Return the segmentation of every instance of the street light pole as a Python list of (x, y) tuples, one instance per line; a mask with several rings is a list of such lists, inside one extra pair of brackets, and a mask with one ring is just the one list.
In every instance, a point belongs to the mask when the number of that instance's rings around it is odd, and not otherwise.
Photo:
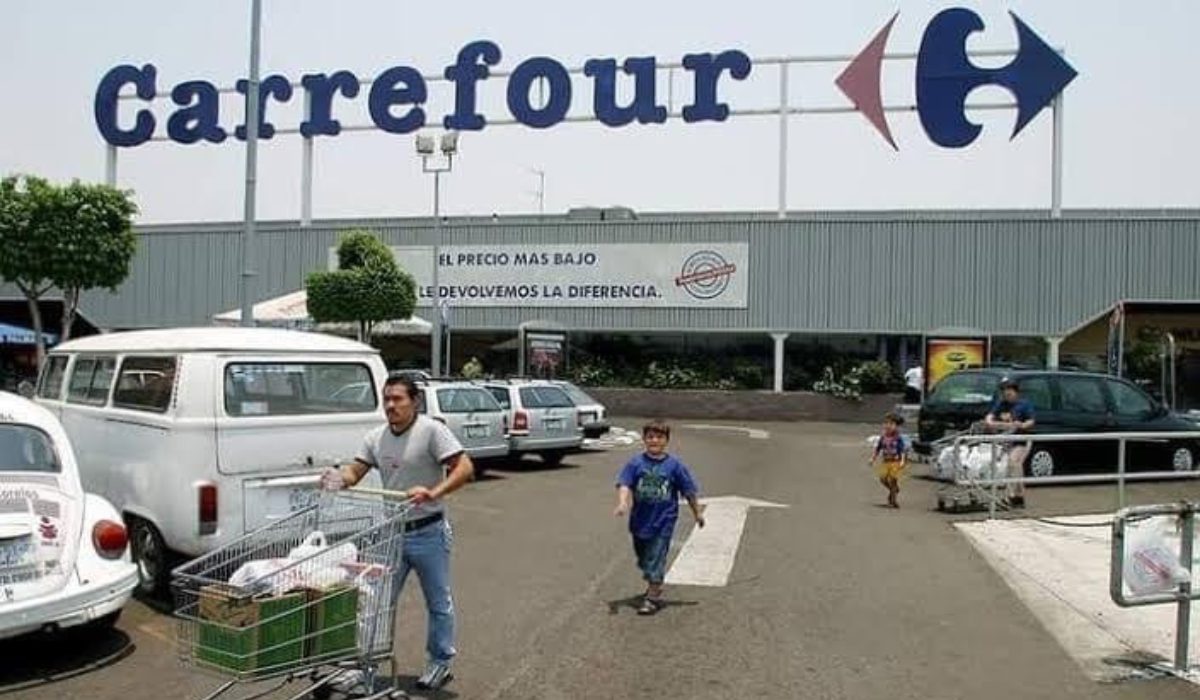
[[(433, 256), (432, 281), (433, 291), (432, 297), (431, 360), (431, 373), (436, 377), (442, 374), (442, 339), (443, 329), (440, 286), (440, 252), (442, 233), (442, 225), (440, 213), (440, 174), (452, 171), (454, 156), (457, 152), (457, 134), (452, 132), (443, 135), (441, 141), (441, 151), (445, 159), (445, 165), (430, 165), (430, 158), (434, 153), (434, 142), (432, 138), (418, 135), (416, 141), (417, 151), (421, 158), (423, 173), (434, 175), (433, 202), (433, 215), (434, 219), (432, 252)], [(449, 366), (449, 358), (445, 359)]]
[(254, 326), (252, 281), (256, 274), (255, 268), (256, 252), (256, 186), (259, 113), (261, 0), (252, 0), (250, 59), (246, 105), (246, 146), (244, 212), (242, 247), (243, 269), (240, 282), (241, 326)]

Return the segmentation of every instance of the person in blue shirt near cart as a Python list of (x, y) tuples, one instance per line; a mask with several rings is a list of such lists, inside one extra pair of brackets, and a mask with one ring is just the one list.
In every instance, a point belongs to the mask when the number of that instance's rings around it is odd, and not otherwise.
[[(985, 425), (994, 432), (1027, 433), (1031, 432), (1035, 424), (1035, 411), (1032, 402), (1020, 396), (1020, 384), (1014, 379), (1008, 378), (1001, 383), (1001, 395), (993, 404), (985, 418)], [(1012, 508), (1025, 508), (1025, 492), (1024, 485), (1020, 480), (1024, 475), (1024, 461), (1030, 450), (1031, 443), (1009, 442), (1008, 465), (1009, 478), (1019, 479), (1010, 485), (1008, 491), (1009, 503)]]
[(652, 421), (643, 427), (644, 452), (631, 459), (622, 470), (617, 481), (618, 500), (614, 515), (620, 517), (629, 514), (629, 525), (638, 566), (647, 584), (647, 589), (638, 611), (639, 615), (654, 615), (663, 605), (662, 599), (666, 562), (679, 511), (678, 501), (681, 495), (687, 501), (698, 527), (704, 528), (705, 522), (697, 497), (699, 488), (688, 467), (681, 461), (666, 451), (670, 438), (670, 427), (662, 421)]

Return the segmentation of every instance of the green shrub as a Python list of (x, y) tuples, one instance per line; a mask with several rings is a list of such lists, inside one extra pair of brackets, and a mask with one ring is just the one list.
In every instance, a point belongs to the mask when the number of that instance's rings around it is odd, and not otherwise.
[(858, 401), (862, 399), (862, 391), (860, 382), (858, 367), (839, 378), (832, 367), (824, 367), (822, 378), (814, 383), (812, 388), (814, 392), (849, 400)]
[(886, 362), (875, 360), (862, 363), (855, 368), (863, 393), (868, 394), (885, 393), (894, 389), (897, 383), (897, 379), (890, 365)]

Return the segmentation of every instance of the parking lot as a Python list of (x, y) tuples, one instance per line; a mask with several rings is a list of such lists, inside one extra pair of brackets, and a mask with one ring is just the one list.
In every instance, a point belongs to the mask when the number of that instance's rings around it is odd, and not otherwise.
[[(1195, 686), (1168, 678), (1101, 684), (1091, 680), (951, 522), (981, 517), (934, 512), (934, 483), (912, 478), (903, 485), (898, 512), (880, 506), (885, 495), (867, 465), (866, 440), (874, 426), (818, 424), (768, 424), (691, 427), (676, 422), (672, 449), (692, 466), (706, 498), (739, 496), (787, 508), (726, 500), (727, 507), (747, 509), (734, 565), (724, 585), (667, 587), (669, 604), (657, 617), (639, 618), (633, 609), (641, 589), (623, 521), (612, 516), (615, 473), (639, 445), (628, 439), (601, 441), (601, 449), (569, 457), (556, 469), (533, 461), (500, 469), (451, 497), (455, 543), (454, 575), (460, 630), (456, 680), (435, 696), (473, 698), (769, 697), (774, 698), (1123, 698), (1156, 699), (1200, 697)], [(173, 622), (161, 611), (137, 601), (129, 605), (115, 632), (101, 635), (34, 636), (0, 643), (0, 693), (24, 699), (201, 697), (221, 681), (180, 665), (172, 650)], [(1116, 504), (1113, 486), (1032, 489), (1025, 517), (1110, 512)], [(417, 586), (410, 584), (402, 603), (398, 652), (402, 682), (410, 686), (423, 661), (424, 615)], [(1200, 496), (1200, 485), (1189, 482), (1130, 486), (1130, 502), (1142, 503)], [(677, 531), (676, 552), (693, 527), (685, 513)], [(637, 419), (616, 419), (619, 428), (637, 428)]]

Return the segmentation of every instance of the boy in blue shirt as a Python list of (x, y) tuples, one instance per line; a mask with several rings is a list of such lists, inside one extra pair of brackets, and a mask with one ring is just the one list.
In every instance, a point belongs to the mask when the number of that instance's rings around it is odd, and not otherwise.
[(697, 499), (698, 487), (687, 466), (666, 451), (670, 436), (670, 427), (662, 421), (653, 421), (643, 427), (644, 452), (633, 458), (625, 465), (618, 478), (618, 500), (614, 515), (619, 517), (629, 513), (629, 524), (638, 565), (648, 586), (637, 614), (652, 615), (661, 608), (666, 562), (678, 514), (678, 501), (681, 494), (686, 499), (697, 525), (703, 529), (705, 522)]

